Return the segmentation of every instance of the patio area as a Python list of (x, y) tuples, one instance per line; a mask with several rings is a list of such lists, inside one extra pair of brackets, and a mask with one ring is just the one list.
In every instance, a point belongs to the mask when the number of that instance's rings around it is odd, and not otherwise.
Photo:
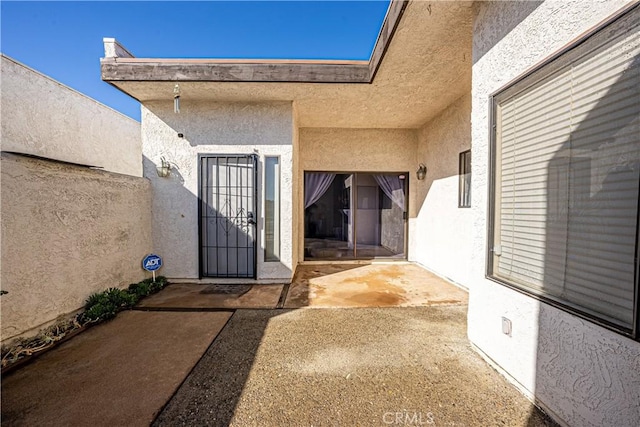
[(308, 265), (300, 268), (292, 285), (258, 285), (233, 288), (229, 285), (173, 285), (149, 298), (134, 311), (123, 312), (114, 320), (90, 329), (2, 379), (2, 425), (213, 425), (217, 426), (350, 425), (430, 425), (463, 426), (488, 425), (531, 426), (555, 425), (514, 387), (484, 361), (471, 347), (466, 336), (466, 292), (416, 266), (408, 263), (371, 265)]
[(381, 307), (407, 307), (466, 304), (468, 299), (467, 292), (416, 264), (414, 263), (395, 263), (351, 264), (347, 263), (319, 264), (308, 264), (299, 266), (286, 297), (285, 308), (314, 307), (318, 308)]
[(291, 285), (274, 284), (266, 285), (231, 285), (186, 283), (172, 284), (159, 293), (147, 298), (139, 304), (138, 308), (148, 310), (199, 309), (203, 310), (216, 309), (252, 309), (305, 308), (407, 307), (467, 304), (468, 295), (466, 291), (458, 287), (415, 264), (406, 263), (380, 263), (368, 264), (358, 263), (308, 264), (298, 266)]
[(441, 307), (271, 310), (237, 310), (225, 328), (154, 422), (154, 426), (197, 425), (227, 426), (360, 426), (411, 425), (462, 426), (546, 426), (555, 425), (474, 351), (467, 340), (465, 331), (466, 305)]

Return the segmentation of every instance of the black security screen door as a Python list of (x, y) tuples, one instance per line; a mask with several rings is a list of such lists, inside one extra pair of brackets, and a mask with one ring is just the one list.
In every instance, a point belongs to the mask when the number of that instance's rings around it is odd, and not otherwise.
[(253, 155), (201, 155), (199, 159), (200, 163), (199, 179), (200, 221), (200, 277), (251, 278), (256, 278), (256, 245), (257, 167), (257, 157)]

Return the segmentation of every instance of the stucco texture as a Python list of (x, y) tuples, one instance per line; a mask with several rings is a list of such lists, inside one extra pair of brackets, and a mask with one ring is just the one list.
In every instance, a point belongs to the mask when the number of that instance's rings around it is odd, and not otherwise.
[(82, 307), (89, 294), (113, 287), (124, 287), (145, 277), (141, 264), (142, 257), (151, 251), (150, 196), (150, 184), (144, 179), (3, 153), (1, 163), (2, 268), (1, 273), (2, 289), (9, 292), (2, 296), (1, 330), (3, 341), (33, 329)]
[[(416, 157), (417, 143), (417, 135), (415, 129), (358, 129), (336, 128), (300, 128), (300, 165), (297, 177), (298, 182), (304, 183), (304, 171), (359, 172), (409, 172), (409, 213), (412, 218), (417, 213), (413, 201), (414, 188), (417, 182), (415, 172), (420, 162)], [(304, 230), (304, 187), (300, 184), (297, 196), (298, 224), (299, 230)], [(303, 259), (304, 255), (303, 251), (304, 245), (299, 243), (299, 259)], [(305, 238), (301, 234), (300, 239)]]
[(459, 154), (471, 147), (471, 98), (469, 93), (454, 102), (439, 115), (418, 130), (418, 141), (417, 158), (427, 166), (428, 170), (425, 180), (416, 182), (414, 199), (416, 206), (416, 215), (410, 220), (409, 247), (410, 260), (418, 262), (441, 275), (461, 284), (465, 284), (470, 276), (472, 216), (470, 208), (458, 208), (459, 180)]
[[(483, 352), (506, 371), (517, 383), (558, 419), (569, 425), (582, 426), (628, 426), (640, 424), (640, 344), (625, 337), (485, 279), (487, 213), (489, 129), (489, 96), (518, 76), (624, 6), (624, 1), (549, 1), (545, 2), (484, 2), (476, 5), (477, 14), (474, 26), (472, 83), (472, 157), (473, 161), (472, 206), (473, 223), (472, 276), (468, 283), (470, 290), (468, 333), (471, 340)], [(501, 316), (512, 320), (513, 331), (510, 337), (501, 332)]]
[(2, 150), (35, 155), (68, 162), (101, 167), (108, 171), (142, 177), (142, 164), (140, 134), (140, 123), (78, 92), (7, 57), (2, 55), (0, 64), (2, 89), (1, 106), (2, 113), (1, 118)]
[[(257, 279), (272, 281), (290, 281), (293, 273), (292, 255), (293, 215), (292, 203), (293, 185), (293, 108), (291, 102), (267, 103), (239, 103), (183, 102), (180, 113), (174, 113), (172, 96), (167, 101), (147, 102), (142, 105), (142, 131), (144, 174), (151, 182), (153, 190), (153, 233), (154, 247), (158, 254), (164, 257), (163, 273), (170, 278), (199, 279), (198, 194), (198, 154), (258, 154), (258, 200), (259, 204), (258, 221)], [(262, 183), (264, 178), (264, 156), (280, 156), (280, 188), (281, 194), (280, 219), (280, 261), (264, 262), (264, 191)], [(172, 171), (168, 178), (157, 177), (156, 168), (162, 156), (171, 163)]]

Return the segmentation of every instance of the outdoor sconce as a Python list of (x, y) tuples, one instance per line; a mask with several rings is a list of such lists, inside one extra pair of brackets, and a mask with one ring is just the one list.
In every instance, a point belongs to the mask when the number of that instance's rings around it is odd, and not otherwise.
[(173, 91), (174, 97), (174, 113), (180, 113), (180, 88), (178, 84), (176, 84)]
[(418, 170), (416, 171), (417, 179), (420, 180), (424, 180), (426, 176), (427, 170), (426, 164), (420, 163)]
[(161, 164), (160, 166), (156, 166), (157, 173), (159, 177), (163, 177), (164, 178), (169, 176), (170, 174), (171, 167), (170, 163), (166, 161), (164, 157), (162, 157), (161, 160)]

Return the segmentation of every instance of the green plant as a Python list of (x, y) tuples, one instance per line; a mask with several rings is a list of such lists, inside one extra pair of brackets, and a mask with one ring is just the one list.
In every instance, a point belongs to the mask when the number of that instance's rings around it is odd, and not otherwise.
[(96, 322), (113, 318), (121, 309), (129, 308), (136, 304), (139, 299), (138, 295), (134, 293), (129, 293), (128, 291), (116, 288), (110, 288), (103, 292), (92, 294), (87, 300), (85, 306), (85, 311), (82, 315), (83, 322)]
[(145, 283), (149, 285), (150, 293), (155, 293), (161, 290), (166, 286), (167, 282), (166, 278), (163, 276), (158, 276), (154, 282), (153, 279), (146, 279), (141, 283)]
[(134, 294), (140, 298), (144, 297), (157, 292), (165, 287), (167, 283), (167, 279), (163, 276), (158, 276), (154, 282), (153, 279), (146, 279), (138, 283), (131, 284), (128, 288), (128, 293)]
[(128, 291), (128, 292), (137, 296), (140, 298), (147, 296), (150, 294), (150, 288), (148, 284), (143, 282), (139, 282), (141, 283), (134, 283), (129, 286)]
[(140, 282), (129, 285), (128, 289), (124, 290), (116, 288), (110, 288), (103, 292), (90, 295), (85, 304), (85, 310), (81, 317), (82, 323), (93, 323), (110, 319), (114, 317), (121, 310), (133, 307), (141, 298), (157, 292), (164, 288), (168, 283), (164, 276), (158, 276), (154, 282), (150, 277)]

